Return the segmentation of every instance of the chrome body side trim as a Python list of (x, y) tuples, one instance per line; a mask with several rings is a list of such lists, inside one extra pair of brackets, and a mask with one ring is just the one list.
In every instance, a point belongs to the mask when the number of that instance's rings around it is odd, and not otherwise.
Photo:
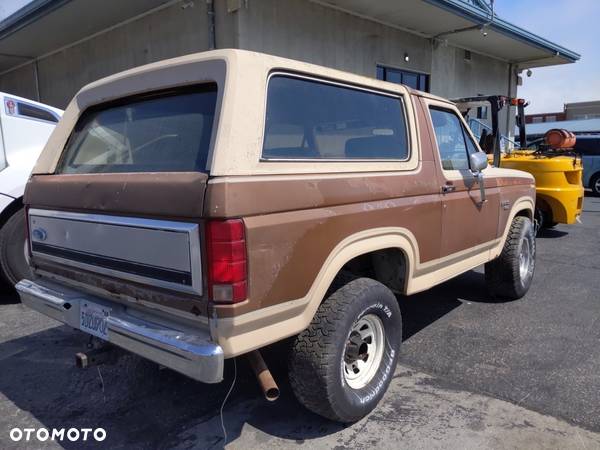
[(80, 304), (87, 301), (110, 308), (111, 314), (107, 321), (108, 341), (118, 346), (179, 372), (196, 380), (207, 383), (216, 383), (222, 381), (223, 377), (224, 356), (222, 348), (211, 340), (208, 328), (200, 327), (192, 327), (172, 322), (166, 323), (157, 316), (146, 315), (140, 316), (123, 305), (109, 300), (72, 289), (57, 283), (44, 280), (33, 281), (23, 279), (15, 286), (24, 305), (77, 329), (80, 329)]
[(31, 243), (33, 256), (114, 277), (168, 289), (202, 295), (202, 281), (201, 250), (198, 224), (150, 219), (46, 210), (31, 208), (28, 217)]

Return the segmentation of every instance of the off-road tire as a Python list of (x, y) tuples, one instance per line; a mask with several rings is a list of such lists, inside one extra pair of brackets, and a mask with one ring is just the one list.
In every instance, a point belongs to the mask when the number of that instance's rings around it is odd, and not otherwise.
[(590, 181), (590, 188), (595, 196), (600, 196), (600, 173), (598, 173), (593, 176)]
[[(535, 267), (536, 246), (534, 226), (528, 217), (515, 217), (511, 225), (502, 251), (499, 257), (485, 265), (485, 278), (488, 290), (494, 299), (517, 300), (524, 296), (530, 288)], [(523, 276), (521, 268), (521, 260), (524, 245), (529, 245), (530, 262), (526, 276)]]
[(12, 287), (23, 278), (31, 278), (32, 273), (25, 256), (25, 244), (26, 236), (25, 215), (23, 209), (19, 209), (7, 220), (0, 230), (0, 261), (1, 275), (4, 281)]
[[(308, 409), (331, 420), (346, 423), (355, 422), (371, 412), (381, 399), (388, 387), (396, 366), (402, 337), (402, 321), (397, 299), (387, 287), (377, 281), (367, 278), (357, 278), (344, 285), (330, 294), (319, 307), (309, 327), (296, 337), (291, 347), (288, 366), (291, 386), (298, 400)], [(383, 326), (383, 351), (380, 362), (372, 377), (362, 389), (351, 388), (344, 375), (346, 348), (352, 329), (362, 318), (376, 316)]]

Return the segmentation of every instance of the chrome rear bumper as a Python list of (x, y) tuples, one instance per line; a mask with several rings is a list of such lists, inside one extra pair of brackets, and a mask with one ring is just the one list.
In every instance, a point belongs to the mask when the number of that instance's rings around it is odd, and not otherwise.
[(80, 304), (84, 301), (88, 301), (111, 308), (111, 314), (107, 321), (108, 329), (108, 341), (116, 345), (162, 365), (170, 368), (201, 382), (214, 383), (222, 381), (223, 375), (224, 355), (220, 346), (211, 341), (208, 330), (196, 329), (191, 330), (186, 327), (166, 326), (144, 318), (137, 317), (128, 312), (126, 307), (118, 303), (75, 290), (54, 282), (22, 280), (16, 286), (23, 304), (54, 319), (78, 329), (80, 328)]

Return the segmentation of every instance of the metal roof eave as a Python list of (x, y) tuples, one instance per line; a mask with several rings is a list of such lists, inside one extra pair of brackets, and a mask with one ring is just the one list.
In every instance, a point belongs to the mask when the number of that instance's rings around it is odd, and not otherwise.
[(0, 40), (16, 32), (22, 28), (36, 21), (47, 14), (61, 7), (65, 4), (70, 2), (72, 0), (33, 0), (0, 22)]
[(491, 17), (490, 13), (460, 0), (422, 0), (427, 3), (441, 8), (458, 15), (479, 25), (487, 24), (489, 28), (500, 33), (519, 40), (530, 45), (532, 45), (549, 52), (557, 56), (562, 56), (570, 62), (575, 62), (581, 58), (581, 55), (577, 53), (534, 34), (517, 26), (497, 17), (489, 24)]

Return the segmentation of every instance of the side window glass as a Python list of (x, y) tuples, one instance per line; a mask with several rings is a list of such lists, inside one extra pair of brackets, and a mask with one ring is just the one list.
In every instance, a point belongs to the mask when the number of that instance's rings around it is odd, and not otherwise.
[(479, 150), (473, 141), (468, 131), (465, 126), (461, 124), (463, 131), (464, 137), (466, 144), (467, 151), (469, 155), (473, 153), (478, 152)]
[(444, 170), (460, 170), (469, 169), (468, 151), (461, 122), (457, 115), (451, 111), (431, 107), (430, 110), (431, 118), (435, 133), (442, 166)]
[(409, 156), (409, 147), (404, 108), (401, 98), (317, 81), (281, 75), (271, 77), (268, 87), (266, 121), (262, 158), (278, 160), (293, 159), (336, 160), (358, 160), (381, 159), (406, 160)]

